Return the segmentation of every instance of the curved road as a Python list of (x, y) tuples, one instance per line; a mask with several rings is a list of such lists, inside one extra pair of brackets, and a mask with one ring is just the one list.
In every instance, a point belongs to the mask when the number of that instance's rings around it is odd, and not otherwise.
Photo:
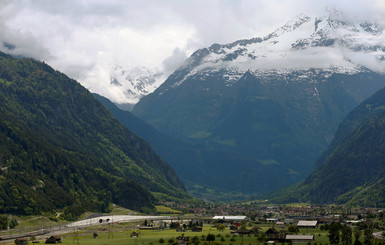
[(61, 235), (66, 233), (73, 232), (75, 228), (97, 225), (105, 225), (114, 223), (119, 222), (134, 222), (148, 220), (166, 220), (175, 219), (175, 217), (167, 216), (149, 216), (127, 215), (102, 215), (100, 216), (86, 219), (70, 223), (63, 225), (50, 228), (37, 230), (30, 232), (22, 234), (9, 235), (5, 235), (0, 237), (0, 243), (8, 242), (9, 240), (13, 240), (17, 238), (28, 237), (30, 236), (43, 237), (54, 235)]
[[(79, 227), (90, 226), (100, 224), (106, 224), (120, 222), (131, 222), (149, 220), (168, 220), (172, 218), (169, 216), (148, 216), (126, 215), (108, 215), (104, 216), (105, 215), (97, 217), (82, 220), (67, 224), (66, 226), (71, 228), (75, 227)], [(99, 221), (102, 220), (102, 222)]]

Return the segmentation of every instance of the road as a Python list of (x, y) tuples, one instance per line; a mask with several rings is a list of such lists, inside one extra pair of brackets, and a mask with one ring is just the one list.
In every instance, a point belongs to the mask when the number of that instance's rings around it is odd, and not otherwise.
[(73, 227), (79, 227), (90, 226), (100, 224), (106, 224), (120, 222), (132, 222), (148, 220), (168, 220), (172, 218), (169, 216), (148, 216), (126, 215), (109, 215), (103, 216), (105, 215), (97, 217), (83, 220), (67, 224), (66, 226), (70, 228)]
[(78, 228), (97, 225), (106, 225), (119, 222), (135, 222), (147, 220), (169, 220), (173, 218), (169, 216), (150, 216), (128, 215), (101, 215), (103, 216), (95, 217), (78, 221), (59, 226), (49, 228), (45, 229), (41, 229), (26, 233), (22, 234), (9, 235), (5, 235), (0, 237), (0, 243), (8, 242), (17, 238), (27, 237), (34, 236), (39, 239), (40, 239), (54, 235), (60, 235), (72, 232)]

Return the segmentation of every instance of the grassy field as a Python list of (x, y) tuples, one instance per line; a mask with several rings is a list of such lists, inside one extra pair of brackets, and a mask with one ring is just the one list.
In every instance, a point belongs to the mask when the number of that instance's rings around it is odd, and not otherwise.
[(162, 205), (156, 205), (155, 208), (156, 208), (156, 212), (162, 214), (181, 214), (182, 212)]
[[(263, 244), (263, 242), (258, 241), (257, 237), (253, 235), (235, 236), (231, 234), (229, 229), (227, 227), (224, 231), (220, 231), (208, 224), (205, 224), (202, 232), (177, 232), (174, 230), (162, 230), (158, 231), (140, 230), (133, 229), (139, 224), (137, 223), (127, 223), (123, 224), (114, 224), (111, 226), (102, 225), (93, 227), (88, 227), (62, 236), (63, 238), (62, 244), (93, 244), (95, 245), (114, 244), (143, 245), (171, 245), (168, 241), (184, 234), (184, 236), (192, 238), (197, 235), (200, 239), (210, 234), (216, 235), (215, 244), (220, 245), (240, 245)], [(315, 238), (315, 243), (319, 244), (328, 244), (327, 232), (316, 229), (301, 229), (298, 234), (314, 234)], [(134, 230), (139, 232), (139, 238), (131, 238), (130, 235)], [(269, 227), (268, 225), (259, 225), (263, 230), (262, 232), (266, 231)], [(201, 240), (199, 244), (202, 245), (209, 244), (207, 241)], [(94, 240), (93, 236), (94, 232), (98, 234), (98, 238)], [(158, 241), (162, 238), (164, 240), (163, 244)], [(44, 239), (39, 239), (40, 243), (44, 243)], [(12, 240), (5, 244), (14, 244)]]
[[(191, 238), (197, 236), (200, 238), (205, 237), (209, 234), (214, 234), (216, 237), (215, 243), (220, 245), (223, 244), (241, 245), (262, 244), (254, 235), (235, 236), (231, 234), (229, 229), (227, 228), (223, 231), (219, 231), (209, 225), (205, 225), (202, 232), (177, 232), (174, 230), (150, 231), (139, 231), (140, 234), (138, 238), (131, 238), (130, 235), (132, 230), (110, 233), (106, 231), (97, 234), (100, 236), (96, 239), (92, 238), (93, 231), (90, 230), (86, 233), (82, 231), (76, 236), (72, 235), (64, 238), (63, 244), (93, 244), (97, 245), (108, 244), (120, 244), (143, 245), (162, 245), (159, 241), (162, 237), (164, 241), (164, 245), (169, 245), (168, 240), (183, 235)], [(297, 234), (314, 234), (316, 244), (327, 244), (328, 242), (327, 232), (316, 229), (303, 229)], [(199, 245), (208, 244), (208, 241), (201, 241)], [(262, 227), (264, 231), (268, 229), (268, 226)], [(119, 229), (117, 226), (115, 229)]]

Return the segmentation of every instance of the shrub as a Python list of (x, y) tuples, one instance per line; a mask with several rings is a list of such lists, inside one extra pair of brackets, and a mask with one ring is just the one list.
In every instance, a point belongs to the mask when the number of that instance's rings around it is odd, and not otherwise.
[(18, 224), (18, 220), (17, 222), (16, 218), (12, 218), (9, 223), (9, 228), (12, 228), (10, 229), (15, 228)]
[(6, 230), (8, 227), (8, 217), (5, 215), (0, 215), (0, 229), (2, 230)]

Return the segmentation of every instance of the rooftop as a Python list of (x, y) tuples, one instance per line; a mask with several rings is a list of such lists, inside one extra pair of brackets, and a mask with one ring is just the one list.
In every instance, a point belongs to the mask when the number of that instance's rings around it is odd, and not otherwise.
[(215, 216), (211, 219), (216, 220), (222, 219), (225, 220), (245, 220), (246, 218), (246, 216)]

